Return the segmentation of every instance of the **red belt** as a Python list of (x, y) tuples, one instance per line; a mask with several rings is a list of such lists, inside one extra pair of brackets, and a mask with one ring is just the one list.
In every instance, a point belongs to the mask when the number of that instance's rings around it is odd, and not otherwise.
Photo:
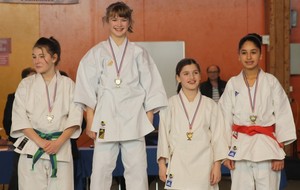
[(268, 136), (275, 140), (279, 145), (282, 149), (283, 148), (283, 144), (278, 142), (275, 136), (274, 135), (275, 129), (275, 125), (269, 126), (263, 126), (265, 127), (259, 126), (242, 126), (234, 124), (232, 127), (232, 129), (233, 131), (242, 133), (246, 134), (250, 136), (252, 136), (256, 134), (263, 134)]

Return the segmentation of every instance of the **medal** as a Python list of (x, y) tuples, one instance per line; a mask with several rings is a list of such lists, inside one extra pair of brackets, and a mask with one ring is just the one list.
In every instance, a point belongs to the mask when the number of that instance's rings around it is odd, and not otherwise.
[(244, 80), (246, 85), (248, 89), (248, 93), (250, 104), (251, 107), (252, 115), (249, 116), (249, 118), (252, 124), (256, 124), (255, 123), (257, 119), (257, 115), (254, 115), (255, 109), (256, 98), (257, 90), (258, 85), (259, 77), (260, 70), (259, 69), (257, 76), (257, 78), (255, 83), (254, 96), (252, 101), (252, 98), (250, 90), (249, 84), (246, 77), (245, 73), (243, 71)]
[(198, 101), (197, 106), (195, 111), (191, 122), (190, 121), (188, 113), (185, 105), (182, 98), (181, 93), (183, 92), (179, 92), (179, 97), (180, 99), (185, 112), (186, 117), (189, 123), (189, 130), (186, 134), (187, 138), (187, 140), (191, 141), (193, 136), (193, 134), (192, 129), (193, 125), (196, 115), (198, 112), (200, 105), (202, 97), (201, 93)]
[(116, 88), (117, 86), (119, 88), (122, 82), (122, 80), (120, 79), (115, 79)]
[(257, 116), (253, 115), (252, 115), (249, 117), (252, 123), (255, 124), (255, 122), (257, 118)]
[(120, 86), (122, 82), (122, 80), (120, 78), (120, 74), (121, 68), (123, 64), (123, 62), (127, 48), (128, 44), (128, 39), (126, 39), (126, 42), (124, 50), (122, 56), (119, 66), (118, 66), (115, 54), (111, 43), (111, 39), (109, 38), (108, 42), (109, 41), (110, 48), (114, 59), (116, 72), (117, 74), (117, 79), (114, 80), (115, 83), (117, 88), (120, 88)]
[(46, 116), (49, 123), (52, 123), (53, 118), (54, 120), (54, 115), (49, 115), (49, 114)]
[(48, 121), (48, 123), (52, 123), (53, 119), (54, 119), (54, 115), (52, 114), (51, 114), (55, 100), (56, 96), (57, 88), (57, 78), (56, 78), (54, 91), (53, 96), (53, 100), (51, 104), (50, 99), (49, 90), (47, 84), (45, 83), (47, 95), (48, 111), (48, 113), (46, 117), (46, 118)]
[(187, 132), (186, 135), (187, 136), (187, 140), (192, 140), (193, 134), (193, 132)]

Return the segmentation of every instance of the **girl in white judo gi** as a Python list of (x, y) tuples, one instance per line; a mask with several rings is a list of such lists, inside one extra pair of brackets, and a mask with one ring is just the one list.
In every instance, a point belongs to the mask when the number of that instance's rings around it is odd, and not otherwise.
[(83, 110), (73, 102), (73, 93), (75, 86), (74, 82), (68, 77), (61, 76), (56, 67), (60, 60), (60, 45), (53, 37), (49, 38), (41, 37), (35, 44), (33, 48), (32, 55), (34, 67), (37, 73), (22, 80), (19, 85), (16, 91), (12, 114), (12, 123), (11, 136), (18, 139), (14, 144), (16, 152), (20, 153), (18, 173), (19, 177), (19, 190), (74, 190), (73, 173), (73, 162), (71, 150), (70, 138), (78, 138), (81, 131), (80, 127), (83, 115)]
[(226, 158), (228, 148), (226, 144), (223, 130), (224, 128), (224, 123), (221, 111), (213, 100), (201, 94), (199, 88), (201, 78), (200, 73), (200, 67), (195, 60), (186, 58), (182, 60), (177, 64), (176, 71), (176, 77), (178, 84), (178, 94), (169, 99), (169, 103), (167, 108), (160, 111), (160, 119), (157, 156), (159, 167), (159, 176), (161, 180), (165, 182), (165, 189), (190, 190), (207, 190), (218, 189), (218, 183), (221, 178), (221, 161)]
[(132, 32), (132, 11), (124, 2), (116, 2), (107, 7), (103, 21), (108, 24), (110, 35), (108, 39), (98, 44), (86, 53), (80, 63), (77, 74), (75, 93), (75, 101), (85, 106), (87, 117), (87, 123), (86, 132), (88, 136), (95, 140), (95, 145), (93, 159), (93, 165), (90, 188), (93, 190), (109, 190), (112, 182), (112, 173), (116, 165), (116, 161), (120, 150), (125, 171), (124, 175), (126, 182), (126, 189), (133, 190), (148, 190), (146, 146), (144, 136), (154, 130), (152, 124), (153, 112), (167, 105), (167, 98), (159, 72), (153, 60), (144, 49), (134, 43), (129, 41), (127, 37), (127, 32)]
[(239, 51), (239, 61), (243, 64), (243, 69), (240, 74), (231, 78), (228, 82), (224, 92), (219, 102), (222, 109), (225, 121), (226, 134), (230, 149), (228, 155), (228, 159), (223, 163), (231, 170), (232, 184), (231, 190), (278, 190), (279, 188), (281, 171), (284, 167), (284, 163), (285, 153), (282, 146), (292, 143), (296, 139), (295, 126), (289, 101), (285, 92), (276, 78), (272, 75), (263, 71), (259, 66), (259, 62), (262, 58), (261, 50), (262, 38), (256, 33), (247, 35), (240, 40), (238, 49)]

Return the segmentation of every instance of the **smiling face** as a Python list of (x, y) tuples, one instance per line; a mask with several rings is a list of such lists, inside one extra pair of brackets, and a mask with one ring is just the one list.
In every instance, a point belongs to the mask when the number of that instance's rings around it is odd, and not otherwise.
[(50, 54), (48, 52), (45, 47), (34, 47), (32, 53), (32, 58), (34, 66), (35, 69), (37, 73), (39, 73), (43, 75), (47, 75), (55, 73), (55, 63), (57, 59), (57, 57), (55, 53), (53, 56)]
[(239, 51), (239, 60), (243, 65), (244, 69), (249, 70), (251, 70), (258, 69), (259, 65), (258, 65), (260, 60), (262, 59), (262, 55), (260, 49), (251, 41), (245, 41), (245, 42), (241, 47)]
[(179, 75), (176, 75), (177, 82), (180, 83), (181, 83), (183, 92), (184, 91), (198, 91), (199, 85), (200, 85), (201, 77), (199, 69), (195, 64), (188, 64), (183, 67), (180, 72)]
[(109, 29), (112, 37), (115, 38), (125, 38), (129, 27), (130, 26), (129, 19), (128, 19), (124, 17), (120, 17), (117, 15), (114, 16), (109, 18), (108, 25), (109, 23)]

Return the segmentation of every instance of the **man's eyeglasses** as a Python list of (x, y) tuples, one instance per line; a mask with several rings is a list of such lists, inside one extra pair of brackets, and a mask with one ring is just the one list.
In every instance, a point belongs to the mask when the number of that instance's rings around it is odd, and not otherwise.
[(219, 73), (219, 71), (208, 71), (207, 73), (215, 74), (213, 73)]

